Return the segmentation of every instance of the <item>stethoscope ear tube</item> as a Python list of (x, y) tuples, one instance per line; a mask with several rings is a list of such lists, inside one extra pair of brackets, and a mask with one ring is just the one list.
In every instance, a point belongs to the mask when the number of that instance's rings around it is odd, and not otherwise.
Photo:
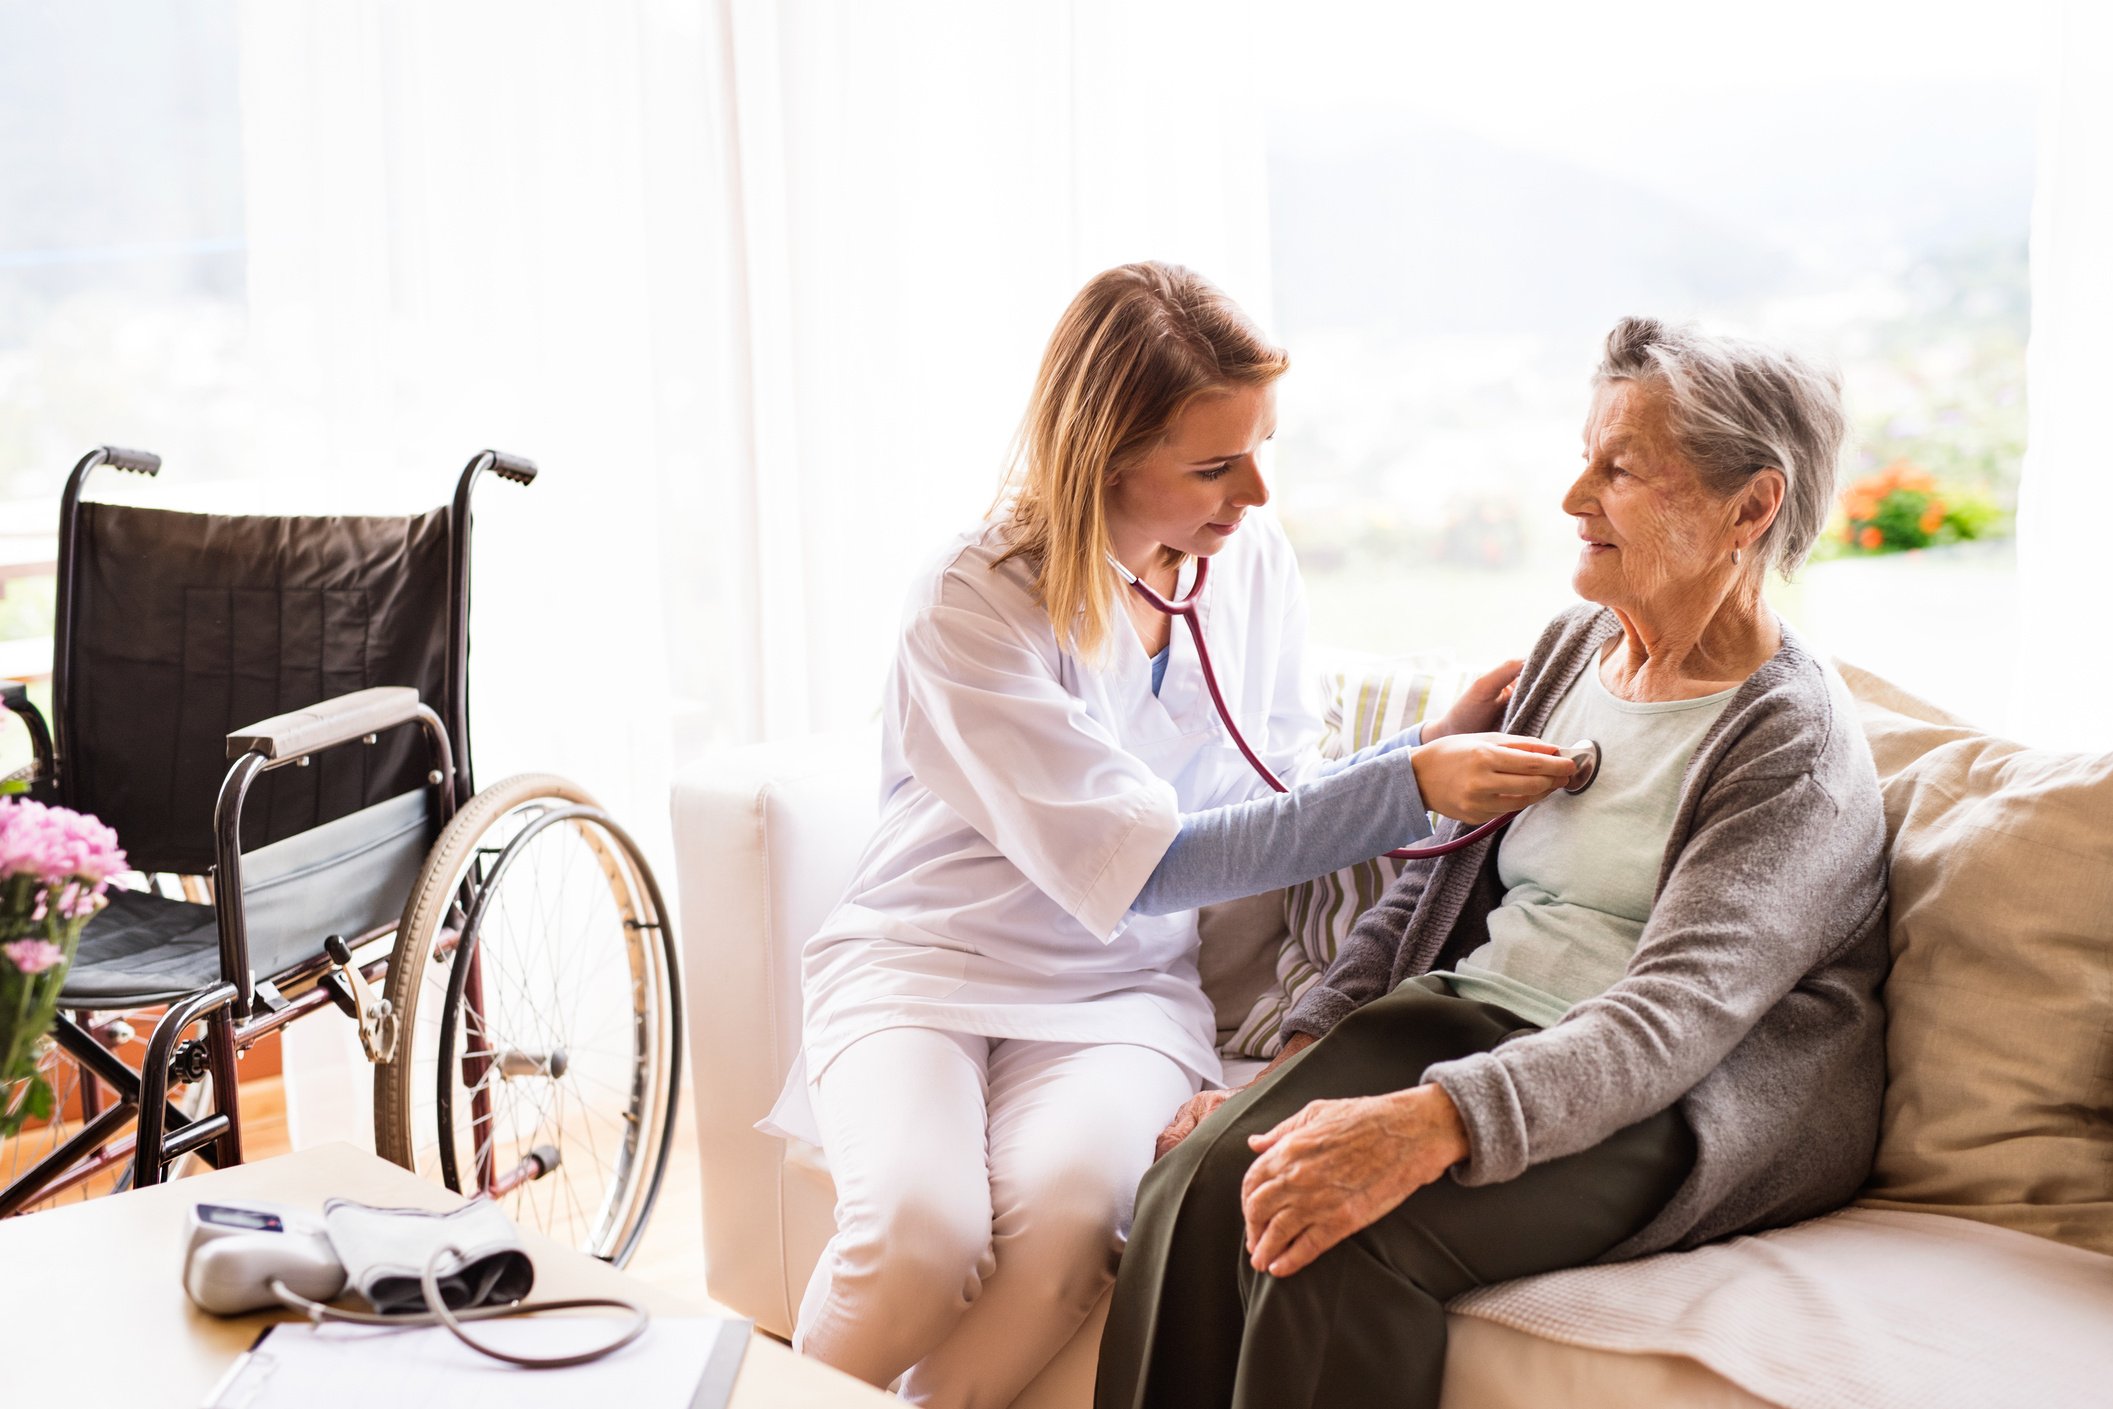
[[(1201, 627), (1196, 605), (1208, 579), (1210, 559), (1198, 556), (1191, 592), (1176, 602), (1167, 600), (1111, 556), (1109, 560), (1130, 587), (1152, 607), (1170, 617), (1178, 617), (1187, 624), (1211, 700), (1232, 741), (1259, 777), (1279, 794), (1290, 791), (1251, 748), (1226, 705)], [(1520, 814), (1515, 811), (1483, 823), (1452, 839), (1420, 846), (1398, 848), (1382, 854), (1390, 859), (1410, 860), (1433, 859), (1467, 848), (1501, 830)], [(1563, 790), (1573, 795), (1583, 793), (1596, 779), (1601, 753), (1596, 742), (1585, 740), (1562, 751), (1578, 768)]]

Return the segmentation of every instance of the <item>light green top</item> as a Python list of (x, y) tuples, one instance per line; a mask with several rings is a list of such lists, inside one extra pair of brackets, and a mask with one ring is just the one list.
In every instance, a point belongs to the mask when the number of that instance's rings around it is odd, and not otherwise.
[(1595, 739), (1603, 750), (1598, 777), (1582, 795), (1558, 794), (1528, 809), (1505, 830), (1498, 852), (1498, 873), (1506, 898), (1488, 917), (1489, 940), (1460, 961), (1458, 969), (1440, 974), (1460, 996), (1497, 1004), (1544, 1028), (1553, 1025), (1576, 1004), (1606, 990), (1625, 975), (1650, 911), (1688, 762), (1737, 688), (1690, 700), (1650, 703), (1625, 701), (1608, 691), (1596, 662), (1585, 669), (1555, 707), (1542, 737), (1559, 744)]

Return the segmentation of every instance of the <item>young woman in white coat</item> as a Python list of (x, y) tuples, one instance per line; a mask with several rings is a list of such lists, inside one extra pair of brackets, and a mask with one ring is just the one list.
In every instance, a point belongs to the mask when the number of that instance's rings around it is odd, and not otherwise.
[[(1289, 362), (1221, 292), (1188, 270), (1156, 263), (1122, 266), (1093, 279), (1065, 313), (1044, 355), (1006, 496), (991, 517), (951, 543), (912, 587), (884, 705), (882, 816), (847, 894), (804, 952), (804, 1053), (765, 1129), (820, 1141), (838, 1188), (837, 1232), (821, 1258), (799, 1314), (795, 1347), (920, 1404), (1005, 1406), (1068, 1340), (1112, 1280), (1140, 1178), (1177, 1107), (1220, 1076), (1212, 1009), (1198, 982), (1195, 906), (1310, 878), (1428, 834), (1427, 807), (1476, 822), (1546, 796), (1570, 770), (1545, 744), (1489, 734), (1518, 662), (1485, 675), (1444, 719), (1333, 764), (1314, 752), (1301, 582), (1257, 459), (1276, 422), (1273, 385)], [(1188, 593), (1199, 557), (1214, 559), (1201, 610), (1228, 702), (1252, 743), (1293, 790), (1273, 795), (1239, 755), (1213, 711), (1190, 641), (1128, 588), (1111, 559), (1169, 598)]]

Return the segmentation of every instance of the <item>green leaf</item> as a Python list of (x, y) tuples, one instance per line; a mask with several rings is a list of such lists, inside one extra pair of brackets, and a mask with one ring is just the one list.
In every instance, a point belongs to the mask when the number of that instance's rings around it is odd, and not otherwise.
[(1908, 549), (1928, 546), (1932, 536), (1920, 526), (1922, 518), (1929, 506), (1932, 495), (1920, 490), (1894, 489), (1882, 499), (1872, 520), (1883, 536), (1887, 548)]

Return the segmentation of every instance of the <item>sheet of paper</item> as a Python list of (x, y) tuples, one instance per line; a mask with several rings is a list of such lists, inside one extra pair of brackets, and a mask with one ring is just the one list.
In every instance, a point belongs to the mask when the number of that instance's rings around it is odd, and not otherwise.
[[(206, 1409), (374, 1409), (379, 1391), (391, 1409), (461, 1409), (464, 1404), (507, 1404), (509, 1409), (574, 1408), (582, 1403), (620, 1404), (626, 1409), (691, 1409), (715, 1346), (723, 1349), (712, 1379), (725, 1389), (700, 1401), (704, 1409), (718, 1409), (732, 1385), (724, 1360), (737, 1358), (749, 1332), (748, 1323), (714, 1318), (656, 1318), (637, 1342), (584, 1366), (553, 1370), (526, 1370), (477, 1354), (440, 1327), (405, 1329), (290, 1323), (277, 1326), (217, 1390)], [(621, 1318), (548, 1316), (472, 1323), (467, 1329), (479, 1340), (510, 1353), (549, 1356), (568, 1354), (604, 1342), (624, 1325)]]

